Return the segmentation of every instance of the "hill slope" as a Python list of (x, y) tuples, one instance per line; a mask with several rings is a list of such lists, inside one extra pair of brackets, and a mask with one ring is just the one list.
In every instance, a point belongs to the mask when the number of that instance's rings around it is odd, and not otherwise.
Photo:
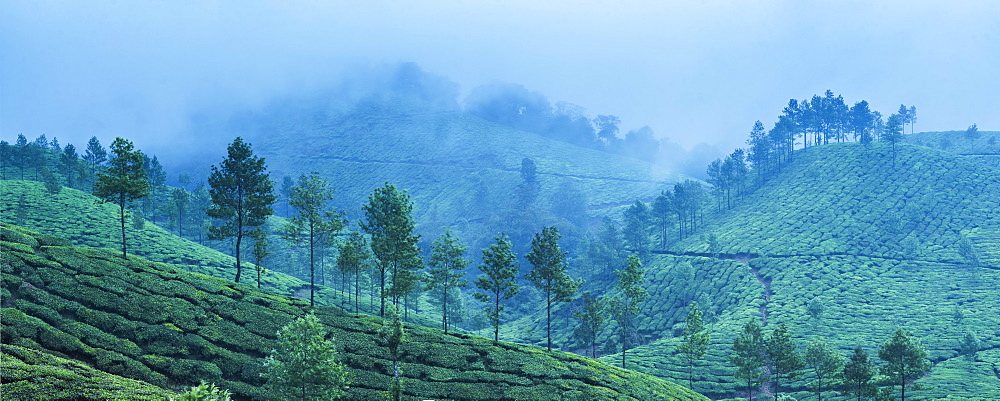
[[(844, 353), (860, 345), (873, 356), (897, 326), (910, 330), (926, 345), (935, 367), (919, 382), (929, 389), (913, 393), (917, 399), (933, 399), (950, 395), (972, 399), (1000, 398), (1000, 378), (994, 373), (1000, 364), (1000, 243), (1000, 171), (975, 160), (922, 147), (901, 145), (894, 170), (887, 149), (878, 145), (869, 150), (858, 144), (838, 144), (806, 149), (775, 178), (741, 200), (733, 210), (711, 215), (698, 235), (675, 242), (647, 260), (648, 291), (654, 296), (642, 307), (639, 332), (651, 344), (628, 352), (635, 369), (673, 380), (684, 380), (686, 373), (675, 355), (688, 299), (698, 301), (712, 324), (712, 344), (705, 364), (697, 370), (695, 389), (714, 397), (731, 397), (735, 391), (728, 357), (735, 334), (747, 319), (761, 319), (769, 332), (776, 323), (786, 322), (803, 350), (808, 340), (823, 339)], [(977, 336), (982, 349), (973, 363), (958, 357), (959, 342), (967, 331)], [(966, 242), (979, 257), (979, 266), (971, 266), (961, 243)], [(811, 318), (806, 307), (814, 301), (824, 307), (818, 318)], [(798, 391), (806, 391), (809, 374), (790, 385)], [(708, 237), (718, 238), (718, 247), (710, 252)], [(618, 355), (606, 356), (607, 362), (617, 361)]]
[[(107, 373), (116, 374), (165, 387), (181, 386), (206, 379), (232, 391), (242, 399), (267, 397), (261, 387), (262, 358), (274, 345), (276, 330), (309, 309), (305, 302), (264, 293), (250, 286), (188, 272), (133, 257), (124, 263), (118, 254), (110, 250), (71, 247), (66, 240), (37, 234), (14, 226), (1, 225), (0, 236), (2, 250), (3, 344), (48, 351), (58, 356), (79, 360)], [(443, 335), (437, 330), (408, 326), (402, 366), (407, 395), (439, 399), (556, 399), (560, 397), (614, 399), (704, 399), (699, 395), (675, 385), (643, 374), (622, 370), (573, 355), (509, 343), (493, 345), (491, 340), (463, 335)], [(342, 347), (343, 358), (355, 377), (349, 399), (373, 399), (385, 390), (392, 370), (387, 351), (379, 345), (376, 334), (383, 322), (367, 315), (352, 315), (335, 308), (322, 307), (316, 313)]]

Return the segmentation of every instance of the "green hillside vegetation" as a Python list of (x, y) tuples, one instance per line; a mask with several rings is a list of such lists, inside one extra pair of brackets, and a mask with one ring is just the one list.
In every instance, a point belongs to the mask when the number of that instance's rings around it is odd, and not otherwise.
[(137, 380), (125, 378), (100, 371), (80, 362), (55, 356), (45, 352), (8, 344), (0, 344), (0, 384), (0, 393), (5, 399), (28, 400), (51, 400), (62, 399), (85, 400), (148, 400), (162, 401), (175, 394), (162, 388)]
[[(126, 262), (112, 249), (70, 247), (69, 241), (4, 224), (0, 228), (2, 252), (3, 344), (14, 354), (27, 352), (14, 347), (43, 350), (58, 357), (77, 360), (104, 372), (147, 382), (165, 388), (180, 388), (205, 380), (229, 389), (240, 399), (266, 399), (261, 375), (263, 358), (274, 346), (277, 329), (310, 310), (306, 302), (257, 290), (253, 286), (188, 272), (133, 256)], [(611, 399), (636, 400), (659, 399), (693, 400), (705, 398), (683, 388), (644, 374), (623, 370), (571, 354), (504, 342), (495, 345), (488, 339), (407, 325), (402, 360), (404, 394), (422, 399)], [(348, 399), (374, 399), (387, 389), (392, 363), (377, 334), (384, 322), (372, 316), (348, 314), (335, 307), (318, 307), (316, 313), (335, 338), (354, 377)], [(60, 366), (59, 361), (44, 364)]]
[[(934, 368), (917, 383), (926, 389), (912, 393), (916, 399), (934, 399), (952, 396), (968, 399), (994, 399), (1000, 397), (1000, 305), (1000, 266), (997, 254), (1000, 249), (1000, 171), (973, 159), (922, 147), (901, 145), (894, 170), (887, 145), (847, 143), (813, 147), (797, 152), (794, 160), (773, 178), (738, 201), (732, 210), (707, 215), (703, 231), (682, 240), (675, 240), (646, 263), (649, 292), (656, 295), (642, 306), (640, 330), (652, 344), (629, 351), (636, 370), (679, 381), (687, 378), (676, 352), (688, 300), (698, 300), (711, 324), (712, 344), (702, 366), (696, 369), (696, 390), (714, 397), (730, 397), (735, 391), (729, 357), (735, 335), (749, 318), (762, 319), (768, 332), (777, 323), (786, 323), (803, 351), (809, 340), (823, 339), (845, 354), (858, 345), (873, 355), (898, 326), (910, 331), (927, 346)], [(960, 342), (967, 331), (979, 340), (980, 349), (974, 362), (959, 355)], [(807, 373), (788, 384), (799, 397), (808, 397), (808, 382), (814, 379)], [(821, 312), (813, 318), (809, 304), (819, 304)], [(602, 359), (612, 364), (618, 356), (610, 354)], [(711, 237), (717, 238), (715, 248), (709, 247)]]
[(1000, 131), (977, 131), (978, 135), (971, 137), (964, 131), (921, 132), (905, 136), (904, 143), (929, 147), (964, 155), (985, 155), (1000, 156)]
[[(443, 110), (406, 98), (393, 99), (364, 101), (343, 112), (321, 112), (303, 119), (299, 114), (268, 116), (266, 122), (255, 123), (249, 134), (257, 152), (266, 158), (274, 177), (293, 176), (316, 171), (333, 182), (336, 192), (335, 204), (350, 216), (357, 215), (368, 194), (388, 180), (410, 192), (415, 205), (414, 218), (424, 227), (454, 226), (464, 237), (489, 240), (495, 232), (478, 233), (484, 228), (468, 226), (510, 208), (517, 187), (521, 182), (520, 172), (522, 160), (527, 157), (536, 163), (541, 188), (536, 200), (541, 209), (550, 210), (552, 197), (570, 190), (594, 213), (631, 202), (636, 196), (650, 197), (682, 177), (641, 160), (577, 146), (518, 130), (455, 110)], [(548, 223), (531, 221), (538, 228)]]

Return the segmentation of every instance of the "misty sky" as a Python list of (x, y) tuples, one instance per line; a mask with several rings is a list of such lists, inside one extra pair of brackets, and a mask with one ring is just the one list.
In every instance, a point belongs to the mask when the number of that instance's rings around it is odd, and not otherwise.
[(74, 1), (4, 0), (0, 6), (0, 137), (10, 140), (21, 132), (31, 140), (41, 133), (81, 147), (92, 134), (108, 144), (115, 135), (134, 139), (139, 147), (162, 146), (183, 129), (191, 112), (223, 113), (259, 107), (274, 97), (340, 82), (342, 71), (404, 61), (416, 62), (425, 70), (460, 83), (463, 94), (480, 85), (510, 81), (547, 95), (551, 102), (566, 101), (585, 107), (588, 114), (616, 114), (622, 119), (622, 133), (648, 124), (658, 134), (689, 148), (703, 141), (725, 151), (742, 145), (755, 119), (770, 127), (789, 98), (804, 98), (831, 89), (851, 104), (864, 98), (886, 116), (904, 104), (918, 107), (916, 130), (961, 130), (976, 122), (981, 130), (1000, 130), (1000, 1), (647, 1), (625, 2), (519, 0), (515, 1)]

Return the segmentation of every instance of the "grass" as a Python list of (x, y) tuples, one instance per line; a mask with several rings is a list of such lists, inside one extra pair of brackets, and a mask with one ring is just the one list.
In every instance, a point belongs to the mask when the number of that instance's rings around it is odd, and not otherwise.
[[(240, 399), (267, 399), (269, 394), (262, 387), (262, 360), (274, 345), (278, 328), (310, 310), (306, 302), (261, 291), (247, 285), (185, 271), (132, 256), (126, 263), (115, 250), (66, 246), (69, 242), (5, 224), (0, 226), (3, 272), (2, 344), (47, 352), (57, 357), (76, 360), (104, 372), (176, 390), (205, 380), (232, 391)], [(704, 398), (681, 387), (644, 374), (622, 370), (575, 355), (505, 342), (495, 346), (491, 340), (462, 334), (444, 335), (441, 331), (408, 325), (402, 365), (406, 395), (423, 399), (556, 399), (564, 395), (578, 399), (609, 399), (632, 400), (659, 399), (694, 400)], [(383, 323), (373, 316), (348, 314), (334, 307), (319, 307), (315, 310), (341, 348), (343, 359), (354, 375), (349, 399), (373, 399), (385, 391), (391, 375), (391, 361), (377, 334)]]

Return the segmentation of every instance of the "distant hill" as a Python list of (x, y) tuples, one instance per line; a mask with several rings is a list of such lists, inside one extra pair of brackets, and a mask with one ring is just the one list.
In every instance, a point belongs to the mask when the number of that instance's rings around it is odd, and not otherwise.
[[(976, 159), (917, 146), (901, 145), (894, 169), (887, 145), (877, 144), (871, 148), (851, 143), (813, 147), (796, 153), (795, 158), (780, 174), (742, 199), (732, 210), (709, 215), (702, 231), (656, 252), (647, 263), (648, 290), (654, 296), (642, 307), (639, 331), (651, 344), (628, 351), (631, 368), (681, 382), (687, 376), (675, 354), (688, 300), (698, 300), (711, 324), (712, 342), (706, 364), (697, 370), (695, 389), (714, 397), (731, 397), (736, 391), (728, 358), (736, 332), (749, 319), (761, 319), (769, 332), (777, 322), (788, 324), (802, 349), (809, 340), (823, 339), (844, 353), (860, 345), (876, 360), (878, 347), (889, 338), (896, 326), (908, 329), (926, 345), (934, 365), (929, 375), (918, 382), (927, 389), (913, 393), (914, 399), (939, 399), (949, 395), (965, 399), (998, 399), (1000, 393), (1000, 261), (1000, 171)], [(982, 347), (973, 363), (958, 355), (959, 343), (966, 332), (974, 333)], [(809, 373), (790, 384), (797, 396), (806, 397)], [(808, 314), (807, 305), (815, 302), (823, 307), (817, 319)], [(970, 251), (978, 256), (979, 266), (971, 266)], [(602, 358), (610, 363), (618, 360), (618, 354)], [(708, 247), (712, 236), (718, 241), (715, 249)]]
[[(103, 372), (144, 381), (161, 387), (174, 388), (208, 380), (234, 392), (238, 399), (267, 399), (261, 384), (262, 359), (273, 347), (277, 330), (309, 309), (307, 302), (260, 291), (251, 286), (179, 270), (173, 267), (132, 257), (126, 262), (113, 250), (71, 247), (67, 240), (0, 223), (0, 247), (2, 251), (3, 341), (5, 354), (22, 355), (38, 349), (59, 357), (80, 361)], [(700, 400), (705, 398), (679, 386), (643, 374), (622, 370), (571, 354), (508, 343), (493, 345), (492, 340), (407, 325), (402, 362), (404, 394), (422, 399), (460, 400), (583, 399), (643, 400), (655, 399)], [(376, 333), (383, 324), (377, 317), (348, 314), (332, 306), (315, 309), (322, 322), (330, 329), (354, 378), (348, 399), (376, 399), (389, 386), (392, 364)], [(42, 360), (42, 370), (70, 364), (59, 359)], [(60, 377), (72, 387), (88, 385), (69, 374)], [(7, 392), (7, 379), (0, 391)]]
[(966, 131), (944, 131), (940, 132), (920, 132), (910, 135), (904, 135), (904, 142), (910, 144), (929, 147), (964, 155), (985, 155), (1000, 156), (1000, 131), (979, 131), (978, 138), (970, 138), (966, 136)]

